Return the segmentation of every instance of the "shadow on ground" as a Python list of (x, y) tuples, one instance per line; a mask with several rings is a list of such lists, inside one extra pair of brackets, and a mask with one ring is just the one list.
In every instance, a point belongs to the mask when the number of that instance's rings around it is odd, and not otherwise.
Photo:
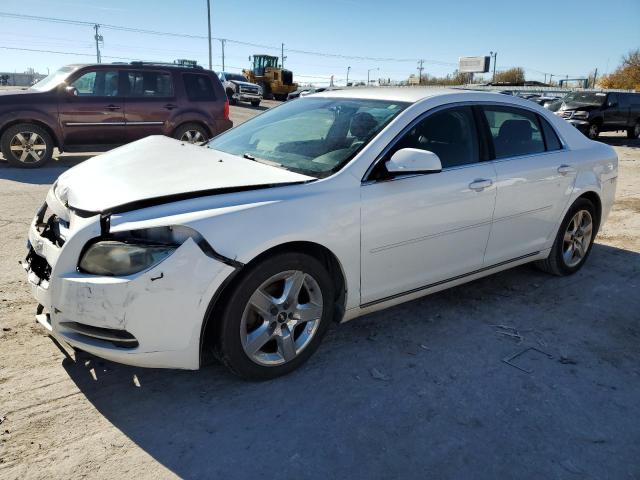
[[(640, 391), (637, 387), (640, 374), (640, 254), (597, 244), (587, 266), (573, 277), (550, 277), (527, 265), (331, 328), (316, 355), (299, 371), (271, 382), (247, 383), (235, 378), (217, 364), (195, 372), (143, 369), (121, 366), (80, 353), (77, 362), (65, 360), (64, 367), (83, 393), (107, 419), (156, 460), (183, 478), (341, 478), (349, 475), (364, 478), (627, 478), (640, 474)], [(529, 349), (514, 362), (532, 374), (508, 365), (501, 360), (532, 346), (553, 357)]]
[(0, 179), (9, 180), (24, 183), (40, 185), (45, 184), (51, 184), (63, 173), (70, 168), (94, 156), (94, 154), (67, 154), (60, 156), (54, 157), (47, 165), (42, 167), (33, 169), (12, 167), (0, 156)]

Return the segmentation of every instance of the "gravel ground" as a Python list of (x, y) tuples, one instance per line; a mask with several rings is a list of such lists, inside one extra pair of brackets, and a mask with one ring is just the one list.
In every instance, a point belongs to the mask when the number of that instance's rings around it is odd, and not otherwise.
[[(75, 358), (58, 346), (33, 321), (35, 306), (18, 261), (23, 255), (28, 224), (57, 175), (88, 156), (64, 155), (50, 167), (36, 171), (13, 170), (0, 161), (0, 438), (0, 479), (61, 478), (329, 478), (451, 478), (640, 479), (640, 141), (631, 141), (614, 134), (602, 139), (615, 146), (621, 161), (617, 202), (584, 270), (568, 278), (550, 277), (527, 265), (334, 327), (308, 365), (286, 377), (263, 383), (244, 383), (216, 364), (196, 372), (141, 369), (114, 364), (83, 354)], [(253, 109), (232, 106), (232, 116), (237, 123), (256, 113)], [(503, 359), (532, 347), (513, 362), (531, 374), (506, 364)]]

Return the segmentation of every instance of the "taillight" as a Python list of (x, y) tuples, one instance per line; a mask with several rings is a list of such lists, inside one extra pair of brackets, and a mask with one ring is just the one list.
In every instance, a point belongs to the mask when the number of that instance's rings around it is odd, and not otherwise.
[(230, 107), (229, 102), (227, 99), (224, 104), (224, 117), (225, 119), (229, 119)]

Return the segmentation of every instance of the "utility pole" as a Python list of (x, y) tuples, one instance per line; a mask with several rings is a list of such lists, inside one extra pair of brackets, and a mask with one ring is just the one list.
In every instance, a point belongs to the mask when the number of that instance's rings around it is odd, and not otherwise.
[(208, 31), (208, 54), (209, 66), (209, 70), (212, 70), (212, 50), (211, 27), (211, 21), (210, 4), (210, 0), (207, 0), (207, 9)]
[(598, 73), (598, 69), (596, 66), (593, 78), (593, 84), (592, 88), (595, 88), (596, 86), (596, 82)]
[(550, 74), (549, 81), (549, 85), (552, 85), (552, 80), (553, 74)]
[(544, 77), (544, 82), (546, 85), (546, 79), (547, 75), (545, 72)]
[(346, 82), (346, 86), (348, 86), (349, 82), (349, 73), (351, 68), (349, 65), (347, 69)]
[(284, 56), (284, 43), (282, 43), (281, 46), (281, 68), (284, 69), (284, 62), (287, 57)]
[(493, 70), (492, 83), (495, 82), (496, 70), (497, 56), (497, 52), (490, 52), (490, 56), (494, 57), (493, 58)]
[(224, 73), (225, 69), (225, 45), (226, 39), (220, 39), (221, 44), (222, 60), (222, 70)]
[(424, 60), (422, 59), (418, 61), (418, 68), (417, 68), (419, 72), (419, 85), (423, 84), (422, 83), (422, 72), (424, 68), (423, 66)]
[(100, 24), (95, 24), (94, 26), (95, 34), (94, 36), (96, 44), (96, 60), (99, 65), (101, 62), (101, 54), (99, 46), (99, 42), (103, 41), (103, 37), (99, 33)]

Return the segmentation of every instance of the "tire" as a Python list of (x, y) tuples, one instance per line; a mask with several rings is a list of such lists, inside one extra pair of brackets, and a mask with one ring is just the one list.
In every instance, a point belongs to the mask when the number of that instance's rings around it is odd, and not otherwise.
[[(334, 290), (333, 283), (325, 267), (315, 258), (301, 253), (280, 253), (267, 258), (248, 269), (234, 287), (222, 309), (216, 347), (217, 356), (234, 374), (249, 380), (267, 380), (289, 373), (304, 363), (317, 349), (331, 321), (334, 301)], [(285, 285), (301, 285), (298, 295), (289, 295), (285, 301)], [(301, 312), (309, 317), (305, 322), (300, 316)]]
[(53, 153), (54, 145), (51, 135), (43, 128), (38, 125), (27, 123), (10, 126), (2, 135), (0, 139), (0, 144), (2, 152), (5, 158), (11, 166), (25, 168), (38, 168), (44, 165), (50, 161)]
[(258, 107), (260, 105), (261, 101), (259, 100), (255, 101), (251, 101), (251, 105), (254, 107)]
[(627, 138), (633, 139), (637, 139), (640, 138), (640, 121), (637, 121), (634, 126), (634, 127), (627, 129)]
[(177, 139), (188, 143), (199, 144), (205, 142), (210, 138), (209, 133), (202, 125), (195, 123), (187, 123), (179, 126), (175, 131), (173, 136)]
[(588, 138), (592, 140), (596, 140), (599, 136), (600, 132), (600, 126), (596, 123), (590, 123), (588, 127), (586, 134)]
[(237, 104), (237, 100), (233, 98), (234, 92), (231, 90), (227, 90), (226, 92), (228, 100), (230, 105), (235, 105)]
[[(535, 263), (542, 270), (557, 276), (564, 276), (573, 274), (580, 270), (586, 261), (591, 251), (593, 243), (599, 227), (599, 220), (594, 205), (588, 200), (580, 197), (569, 209), (562, 222), (549, 255), (546, 259)], [(574, 230), (575, 222), (579, 213), (583, 214), (582, 227), (576, 233), (584, 232), (584, 235), (571, 235), (571, 230)], [(578, 250), (574, 245), (572, 252), (577, 252), (569, 259), (569, 248), (571, 242), (575, 243), (580, 242), (581, 246)], [(587, 238), (586, 222), (587, 214), (589, 218), (591, 227)], [(578, 260), (576, 254), (582, 249), (582, 254)]]

